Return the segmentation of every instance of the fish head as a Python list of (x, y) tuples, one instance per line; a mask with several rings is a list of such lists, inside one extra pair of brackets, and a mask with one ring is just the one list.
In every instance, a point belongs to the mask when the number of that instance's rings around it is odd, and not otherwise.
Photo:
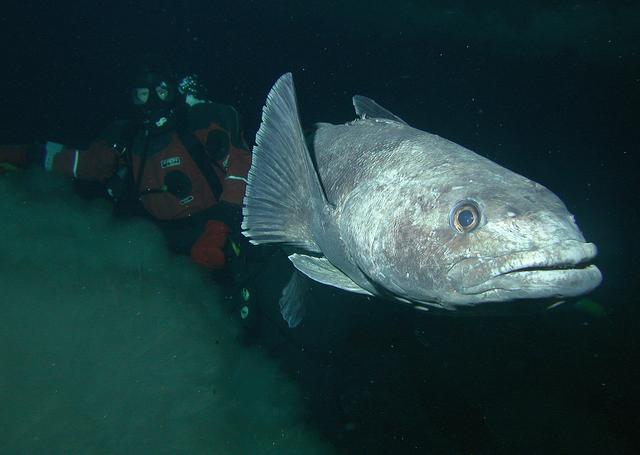
[(501, 302), (525, 299), (563, 298), (584, 294), (598, 286), (602, 279), (600, 271), (591, 263), (597, 253), (596, 245), (586, 241), (564, 203), (546, 187), (470, 152), (450, 161), (429, 175), (406, 180), (398, 185), (393, 200), (399, 201), (384, 227), (378, 230), (371, 251), (376, 260), (371, 276), (379, 288), (384, 288), (396, 299), (414, 303), (420, 307), (433, 306), (451, 309), (474, 306), (487, 302)]
[(555, 194), (539, 184), (509, 171), (500, 177), (505, 184), (497, 187), (489, 182), (472, 182), (468, 190), (470, 195), (452, 204), (449, 221), (453, 235), (445, 245), (443, 252), (448, 259), (446, 278), (455, 301), (462, 305), (526, 299), (559, 298), (581, 295), (590, 291), (600, 284), (603, 276), (592, 262), (597, 253), (596, 245), (587, 242), (565, 205)]

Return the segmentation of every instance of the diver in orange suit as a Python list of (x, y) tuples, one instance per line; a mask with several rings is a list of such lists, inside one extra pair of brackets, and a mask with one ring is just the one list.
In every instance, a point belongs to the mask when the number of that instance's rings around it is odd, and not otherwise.
[(206, 91), (193, 75), (179, 79), (161, 65), (145, 65), (131, 85), (131, 100), (136, 113), (135, 120), (113, 122), (85, 151), (54, 142), (32, 145), (0, 146), (0, 161), (5, 169), (11, 166), (23, 167), (37, 163), (49, 170), (81, 180), (102, 182), (120, 211), (140, 211), (155, 219), (165, 232), (170, 246), (174, 251), (189, 254), (196, 263), (210, 270), (222, 270), (229, 259), (229, 237), (242, 241), (240, 236), (241, 208), (252, 158), (243, 137), (238, 113), (233, 107), (206, 101)]

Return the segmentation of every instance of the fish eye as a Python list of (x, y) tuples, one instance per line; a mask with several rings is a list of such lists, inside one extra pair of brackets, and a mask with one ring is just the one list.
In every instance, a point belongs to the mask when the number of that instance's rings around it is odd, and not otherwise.
[(450, 217), (450, 225), (456, 232), (463, 233), (467, 233), (472, 231), (479, 225), (480, 219), (480, 212), (477, 205), (473, 202), (469, 201), (464, 201), (457, 204), (452, 211)]

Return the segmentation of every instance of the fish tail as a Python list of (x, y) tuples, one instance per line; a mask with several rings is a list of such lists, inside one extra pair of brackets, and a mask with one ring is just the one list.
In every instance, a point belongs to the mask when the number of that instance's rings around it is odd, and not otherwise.
[(303, 131), (299, 119), (295, 90), (291, 73), (286, 73), (277, 80), (269, 94), (262, 115), (262, 122), (256, 137), (256, 144), (253, 149), (252, 165), (248, 177), (248, 184), (244, 202), (242, 227), (245, 234), (253, 244), (274, 243), (284, 243), (315, 252), (320, 251), (313, 234), (312, 222), (317, 219), (325, 200), (323, 191), (305, 142)]

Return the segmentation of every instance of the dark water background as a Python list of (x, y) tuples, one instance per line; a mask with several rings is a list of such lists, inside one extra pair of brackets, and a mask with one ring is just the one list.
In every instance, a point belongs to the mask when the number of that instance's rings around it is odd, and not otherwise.
[(125, 84), (135, 60), (145, 51), (163, 52), (181, 69), (198, 73), (216, 100), (235, 105), (244, 117), (248, 140), (255, 134), (266, 92), (281, 73), (293, 71), (304, 123), (321, 121), (342, 122), (353, 118), (350, 95), (359, 93), (373, 98), (414, 126), (444, 136), (546, 186), (561, 197), (575, 216), (587, 239), (599, 245), (604, 284), (588, 297), (605, 307), (606, 317), (595, 317), (568, 307), (528, 316), (456, 318), (417, 314), (384, 302), (372, 302), (320, 288), (305, 324), (290, 334), (289, 348), (274, 348), (272, 354), (303, 389), (311, 422), (340, 451), (347, 453), (630, 453), (638, 450), (640, 382), (638, 316), (640, 274), (638, 169), (640, 148), (640, 4), (632, 1), (595, 1), (467, 2), (461, 1), (285, 2), (222, 1), (94, 2), (25, 2), (0, 11), (2, 90), (0, 94), (0, 143), (48, 139), (84, 147), (113, 118), (126, 110)]

